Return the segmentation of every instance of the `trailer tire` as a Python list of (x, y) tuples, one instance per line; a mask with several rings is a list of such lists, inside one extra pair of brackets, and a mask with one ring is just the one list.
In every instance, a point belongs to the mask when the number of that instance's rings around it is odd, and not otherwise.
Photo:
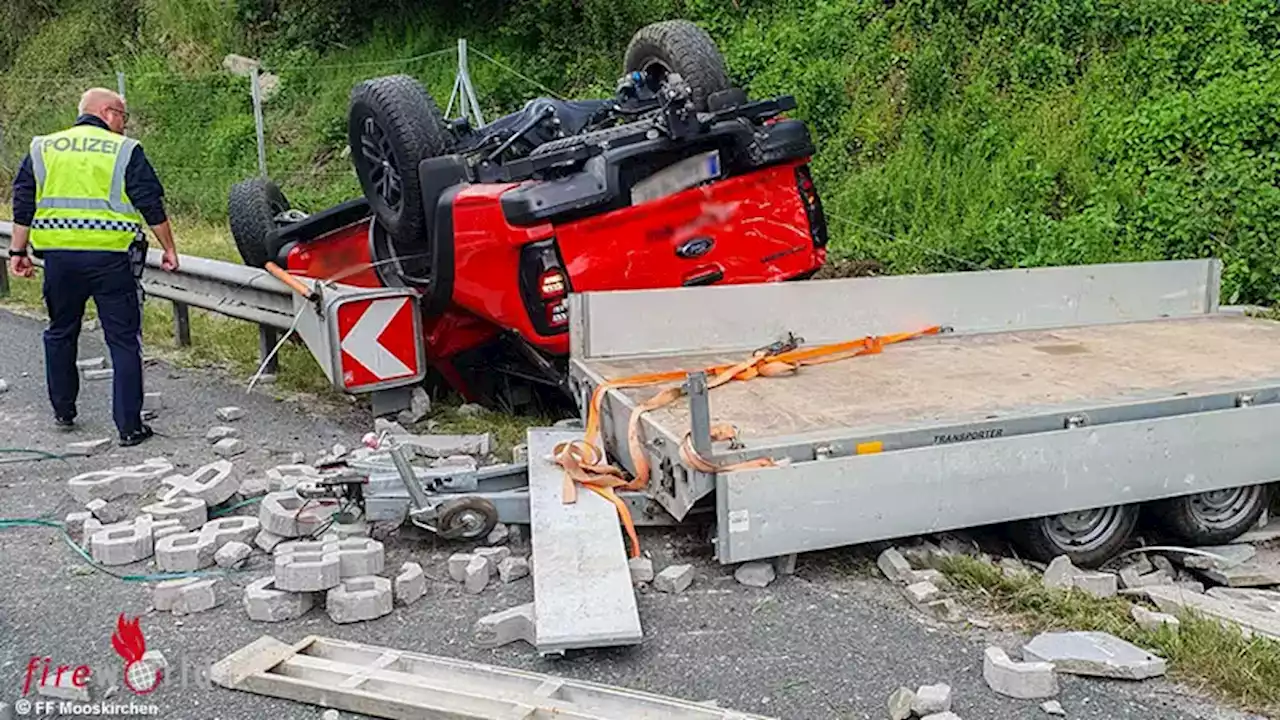
[(1119, 552), (1130, 538), (1139, 517), (1139, 505), (1118, 505), (1026, 520), (1009, 524), (1011, 539), (1032, 559), (1042, 562), (1048, 562), (1061, 555), (1067, 555), (1075, 565), (1082, 567), (1097, 567)]
[(667, 73), (678, 73), (691, 89), (694, 109), (699, 112), (707, 112), (709, 96), (731, 88), (722, 54), (708, 33), (689, 20), (670, 20), (647, 25), (635, 33), (626, 51), (624, 65), (624, 72), (646, 71), (658, 81)]
[(1148, 507), (1152, 519), (1161, 528), (1181, 541), (1193, 546), (1225, 544), (1247, 531), (1257, 522), (1270, 503), (1273, 488), (1267, 483), (1177, 497), (1150, 503)]
[(438, 534), (442, 539), (470, 541), (486, 537), (495, 527), (499, 518), (497, 509), (491, 501), (478, 497), (464, 497), (456, 500), (446, 501), (439, 511), (437, 520)]
[(272, 259), (267, 242), (269, 234), (278, 227), (276, 217), (291, 209), (289, 202), (277, 185), (271, 180), (264, 178), (253, 178), (235, 184), (231, 187), (228, 198), (228, 209), (229, 223), (234, 242), (241, 257), (246, 265), (262, 269)]
[(352, 90), (348, 115), (348, 136), (352, 161), (363, 191), (376, 217), (392, 236), (404, 242), (418, 242), (426, 232), (418, 167), (421, 160), (449, 153), (454, 143), (438, 105), (422, 84), (408, 75), (395, 75), (363, 81)]

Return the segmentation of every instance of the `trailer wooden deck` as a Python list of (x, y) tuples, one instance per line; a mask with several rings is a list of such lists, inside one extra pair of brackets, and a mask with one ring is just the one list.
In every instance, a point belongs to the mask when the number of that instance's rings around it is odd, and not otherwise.
[[(1046, 409), (1104, 405), (1263, 385), (1280, 377), (1280, 322), (1243, 316), (1207, 315), (1116, 324), (930, 337), (890, 346), (881, 354), (807, 367), (794, 376), (732, 383), (710, 392), (712, 421), (736, 424), (743, 441), (842, 428), (873, 429), (952, 424), (1042, 412)], [(690, 370), (741, 360), (742, 355), (711, 353), (638, 358), (591, 359), (585, 363), (603, 378), (614, 379), (642, 373), (680, 369)], [(688, 403), (678, 402), (649, 414), (650, 419), (679, 437), (689, 429)], [(632, 401), (642, 401), (658, 391), (652, 387), (624, 391)]]

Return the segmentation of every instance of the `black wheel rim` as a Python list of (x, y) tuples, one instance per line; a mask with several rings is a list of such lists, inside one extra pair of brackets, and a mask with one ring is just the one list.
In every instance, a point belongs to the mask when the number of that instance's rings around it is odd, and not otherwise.
[(1188, 510), (1197, 523), (1206, 528), (1217, 529), (1226, 529), (1234, 527), (1248, 518), (1263, 499), (1263, 486), (1254, 486), (1231, 488), (1197, 494), (1188, 498)]
[(1098, 549), (1110, 541), (1123, 525), (1123, 514), (1120, 507), (1107, 507), (1061, 514), (1041, 519), (1045, 532), (1049, 539), (1064, 550), (1074, 552), (1088, 552)]
[(378, 198), (393, 212), (399, 212), (403, 206), (402, 176), (388, 135), (372, 116), (364, 119), (360, 138), (362, 155), (366, 161), (369, 172), (369, 180)]
[(659, 58), (655, 57), (648, 57), (640, 65), (641, 70), (646, 73), (647, 79), (647, 85), (650, 90), (657, 91), (665, 81), (667, 76), (673, 72), (666, 62)]

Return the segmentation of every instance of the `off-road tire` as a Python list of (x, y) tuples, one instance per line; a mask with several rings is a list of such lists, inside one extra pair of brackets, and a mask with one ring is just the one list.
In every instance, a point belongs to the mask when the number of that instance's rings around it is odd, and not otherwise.
[[(1269, 483), (1195, 495), (1176, 497), (1148, 504), (1148, 514), (1155, 524), (1181, 542), (1194, 546), (1226, 544), (1253, 527), (1270, 504), (1273, 490)], [(1216, 495), (1222, 499), (1224, 506), (1220, 506), (1217, 511), (1204, 505), (1205, 498), (1213, 499)]]
[(1121, 551), (1130, 538), (1139, 518), (1139, 505), (1120, 505), (1098, 510), (1114, 512), (1114, 517), (1100, 533), (1096, 541), (1083, 547), (1066, 544), (1051, 530), (1051, 524), (1058, 516), (1044, 517), (1009, 523), (1007, 529), (1010, 538), (1031, 559), (1046, 563), (1061, 555), (1067, 555), (1076, 566), (1089, 568), (1099, 566)]
[(712, 94), (731, 88), (723, 56), (710, 36), (698, 26), (688, 20), (671, 20), (650, 24), (635, 33), (625, 54), (624, 71), (629, 72), (645, 69), (656, 63), (671, 72), (679, 74), (692, 90), (692, 102), (696, 111), (705, 112), (708, 108), (708, 99)]
[(228, 200), (229, 223), (234, 242), (245, 264), (254, 267), (261, 268), (274, 259), (270, 255), (267, 243), (268, 235), (277, 228), (276, 216), (290, 209), (290, 204), (276, 184), (267, 178), (254, 178), (234, 184), (230, 190)]
[[(438, 105), (425, 88), (416, 80), (405, 74), (366, 80), (352, 89), (348, 117), (348, 136), (352, 161), (363, 191), (375, 215), (393, 237), (410, 242), (424, 235), (424, 215), (417, 167), (421, 160), (451, 152), (454, 142)], [(388, 171), (394, 172), (395, 180), (386, 180)], [(387, 159), (389, 167), (374, 157)]]

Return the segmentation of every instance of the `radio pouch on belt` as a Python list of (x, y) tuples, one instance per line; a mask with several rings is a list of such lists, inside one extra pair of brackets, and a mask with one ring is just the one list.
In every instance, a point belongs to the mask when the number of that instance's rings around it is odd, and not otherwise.
[(141, 279), (145, 268), (148, 249), (148, 243), (144, 235), (139, 233), (138, 237), (128, 246), (128, 258), (137, 288), (139, 304), (141, 306), (145, 299), (145, 293), (141, 283)]

